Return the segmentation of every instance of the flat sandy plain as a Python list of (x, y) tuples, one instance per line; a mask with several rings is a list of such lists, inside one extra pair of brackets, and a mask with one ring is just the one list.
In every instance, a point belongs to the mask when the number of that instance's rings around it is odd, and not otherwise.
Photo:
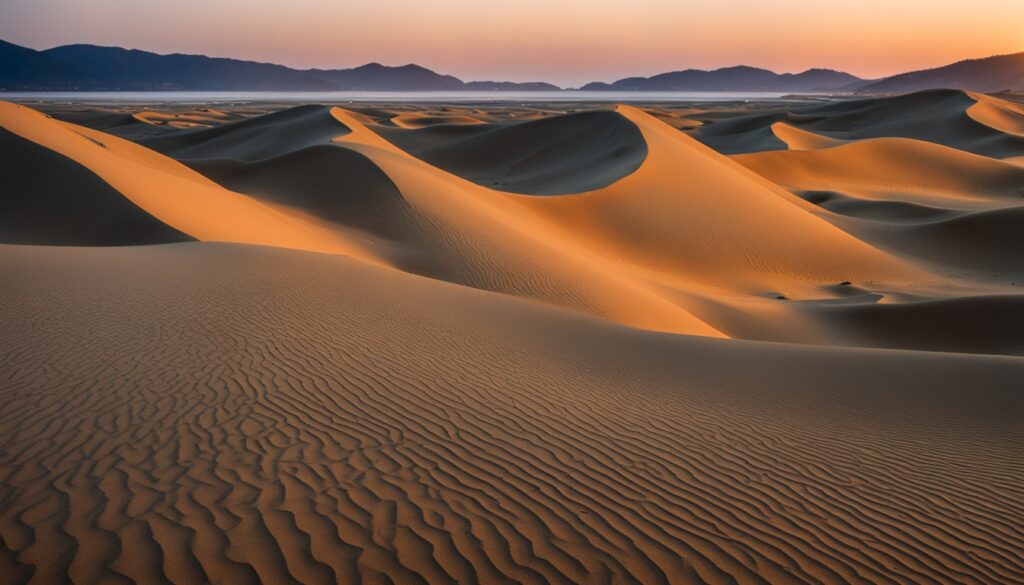
[(862, 100), (695, 104), (118, 104), (0, 103), (0, 583), (1023, 583), (1024, 569), (1024, 110), (1020, 96), (936, 91)]

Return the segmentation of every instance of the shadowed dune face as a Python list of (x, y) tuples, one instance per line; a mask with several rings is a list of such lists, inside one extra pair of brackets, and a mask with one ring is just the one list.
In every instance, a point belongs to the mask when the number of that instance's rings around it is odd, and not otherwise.
[(1024, 583), (1024, 393), (1024, 275), (1021, 271), (1024, 169), (1016, 160), (1020, 106), (1013, 101), (957, 91), (827, 104), (587, 108), (576, 104), (315, 106), (161, 107), (53, 107), (53, 116), (0, 101), (0, 503), (0, 583), (277, 583)]
[(192, 238), (160, 221), (135, 204), (87, 168), (37, 144), (0, 128), (0, 152), (4, 156), (0, 170), (0, 241), (7, 243), (57, 245), (117, 245), (150, 244), (188, 241)]
[(191, 160), (196, 159), (223, 158), (251, 161), (278, 156), (327, 142), (346, 131), (345, 127), (334, 122), (328, 107), (308, 104), (227, 124), (144, 139), (139, 142), (149, 148), (177, 159)]
[(318, 145), (255, 162), (236, 161), (231, 159), (216, 159), (193, 161), (190, 165), (205, 176), (235, 191), (247, 194), (258, 200), (300, 211), (322, 220), (357, 229), (394, 241), (409, 237), (414, 230), (404, 199), (387, 175), (365, 157), (352, 151), (329, 145)]
[(48, 148), (86, 167), (140, 208), (171, 228), (200, 240), (252, 243), (347, 254), (369, 259), (371, 255), (339, 232), (325, 229), (305, 219), (262, 204), (246, 196), (229, 191), (181, 164), (156, 152), (108, 134), (50, 119), (30, 109), (0, 101), (0, 122), (10, 132)]
[(487, 187), (508, 192), (543, 195), (574, 193), (603, 187), (636, 170), (646, 155), (646, 143), (635, 125), (614, 112), (592, 111), (558, 116), (500, 126), (485, 132), (475, 132), (463, 138), (456, 136), (416, 148), (417, 138), (406, 132), (393, 132), (384, 136), (400, 147), (408, 149), (419, 158), (433, 165)]

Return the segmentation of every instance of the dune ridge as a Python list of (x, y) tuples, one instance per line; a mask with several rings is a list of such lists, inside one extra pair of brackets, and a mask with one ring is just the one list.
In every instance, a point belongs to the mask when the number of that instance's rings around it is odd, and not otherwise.
[[(927, 253), (923, 255), (912, 245), (897, 245), (869, 229), (820, 216), (820, 209), (778, 186), (795, 187), (782, 177), (763, 178), (638, 109), (624, 106), (598, 117), (569, 117), (566, 121), (602, 120), (614, 115), (637, 130), (646, 153), (636, 169), (605, 187), (581, 193), (541, 197), (511, 194), (485, 187), (422, 161), (372, 129), (376, 117), (316, 106), (297, 108), (229, 124), (150, 139), (213, 179), (128, 142), (117, 142), (148, 164), (204, 183), (216, 201), (224, 201), (289, 223), (290, 233), (246, 220), (250, 233), (235, 231), (230, 222), (238, 219), (229, 206), (182, 231), (200, 239), (274, 245), (343, 254), (431, 278), (552, 303), (645, 329), (714, 336), (733, 336), (806, 343), (830, 343), (855, 336), (831, 334), (835, 321), (822, 321), (822, 313), (799, 305), (779, 306), (779, 299), (829, 303), (837, 297), (831, 286), (844, 281), (863, 282), (876, 297), (893, 303), (902, 295), (938, 299), (962, 292), (944, 290)], [(986, 172), (973, 174), (970, 195), (1007, 196), (1019, 167), (975, 156), (966, 166), (984, 161)], [(825, 157), (837, 149), (878, 149), (869, 141), (814, 151), (769, 153), (736, 158), (751, 167), (760, 156)], [(188, 206), (149, 191), (143, 207), (164, 219), (168, 211), (188, 215)], [(942, 156), (958, 161), (967, 154), (932, 145), (904, 147), (921, 151), (918, 172)], [(809, 166), (825, 174), (834, 167), (813, 158)], [(960, 169), (950, 164), (950, 173), (933, 181), (954, 180)], [(1004, 293), (976, 287), (970, 294)], [(1001, 347), (1016, 351), (1013, 335)], [(980, 188), (977, 178), (992, 175)], [(208, 198), (201, 188), (192, 196)]]
[(694, 137), (726, 154), (742, 154), (767, 150), (781, 150), (786, 148), (785, 142), (777, 138), (771, 130), (772, 125), (779, 122), (834, 139), (843, 140), (859, 140), (877, 138), (910, 138), (995, 158), (1024, 155), (1024, 138), (1020, 134), (1022, 119), (1019, 104), (986, 95), (956, 90), (928, 90), (915, 93), (889, 97), (841, 100), (830, 103), (754, 113), (730, 118), (717, 123), (700, 127), (693, 133)]
[(279, 207), (273, 208), (240, 194), (229, 191), (174, 160), (128, 141), (90, 129), (47, 118), (34, 110), (0, 101), (0, 124), (10, 132), (48, 148), (85, 166), (138, 206), (165, 224), (196, 239), (271, 245), (346, 254), (368, 259), (373, 257), (357, 244), (346, 239), (337, 232), (324, 229)]
[(925, 202), (941, 202), (952, 205), (986, 204), (994, 200), (1010, 204), (1019, 201), (1024, 180), (1024, 172), (1018, 165), (919, 140), (900, 138), (875, 138), (816, 150), (778, 151), (734, 155), (733, 159), (772, 181), (789, 189), (804, 190), (832, 190), (869, 197)]

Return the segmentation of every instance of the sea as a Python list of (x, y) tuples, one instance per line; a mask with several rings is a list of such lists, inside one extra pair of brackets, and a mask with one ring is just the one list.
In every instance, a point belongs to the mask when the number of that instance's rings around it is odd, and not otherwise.
[[(789, 98), (789, 94), (768, 92), (670, 92), (648, 91), (639, 92), (607, 91), (565, 91), (508, 92), (494, 91), (406, 91), (398, 92), (352, 91), (326, 92), (229, 92), (219, 91), (107, 92), (0, 92), (0, 100), (29, 102), (34, 101), (79, 103), (104, 102), (209, 103), (288, 102), (319, 103), (360, 102), (403, 103), (489, 103), (512, 102), (614, 102), (639, 103), (662, 102), (703, 102), (768, 101)], [(795, 101), (809, 96), (791, 96)]]

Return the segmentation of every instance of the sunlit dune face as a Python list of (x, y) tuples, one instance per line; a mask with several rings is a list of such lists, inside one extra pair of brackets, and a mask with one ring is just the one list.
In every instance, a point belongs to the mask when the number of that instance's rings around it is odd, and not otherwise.
[[(683, 3), (664, 0), (639, 0), (635, 2), (564, 0), (553, 2), (527, 0), (511, 5), (465, 0), (437, 0), (426, 4), (395, 0), (355, 4), (310, 0), (287, 2), (228, 0), (211, 4), (197, 0), (141, 4), (112, 0), (101, 9), (89, 4), (70, 5), (56, 0), (12, 0), (0, 6), (0, 38), (40, 48), (76, 41), (135, 47), (162, 52), (192, 52), (277, 62), (303, 67), (347, 67), (374, 61), (390, 64), (418, 63), (468, 79), (546, 80), (567, 85), (688, 68), (713, 68), (743, 63), (787, 72), (816, 67), (842, 69), (864, 77), (878, 77), (909, 70), (942, 65), (959, 59), (1024, 51), (1024, 4), (1018, 0), (980, 0), (976, 2), (897, 0), (866, 0), (854, 4), (832, 0), (701, 0)], [(131, 28), (121, 25), (127, 19), (135, 23)]]

